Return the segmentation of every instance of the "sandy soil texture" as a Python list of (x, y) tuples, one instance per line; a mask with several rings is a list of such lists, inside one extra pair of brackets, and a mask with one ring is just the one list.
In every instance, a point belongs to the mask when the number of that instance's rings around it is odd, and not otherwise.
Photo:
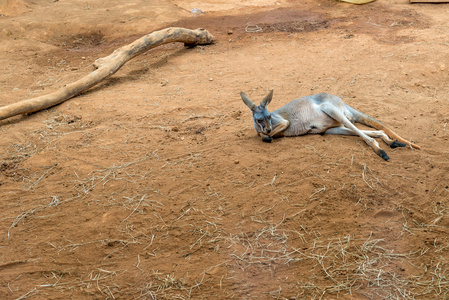
[[(0, 121), (0, 299), (428, 299), (449, 298), (449, 86), (449, 5), (410, 4), (405, 0), (379, 0), (361, 7), (329, 0), (229, 1), (140, 0), (84, 1), (25, 0), (0, 11), (0, 106), (49, 93), (90, 73), (95, 60), (155, 30), (168, 27), (205, 28), (216, 37), (216, 44), (186, 49), (182, 44), (166, 44), (133, 59), (109, 79), (79, 96), (41, 112)], [(255, 134), (250, 111), (238, 96), (242, 90), (257, 102), (274, 88), (273, 110), (298, 97), (323, 92), (341, 96), (347, 104), (386, 123), (400, 135), (420, 145), (423, 150), (385, 148), (391, 160), (385, 163), (358, 137), (319, 135), (277, 139), (268, 145)]]

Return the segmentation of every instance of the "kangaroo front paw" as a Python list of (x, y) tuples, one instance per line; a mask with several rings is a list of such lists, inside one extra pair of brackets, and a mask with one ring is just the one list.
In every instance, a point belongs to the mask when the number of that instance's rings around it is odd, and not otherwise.
[(271, 143), (273, 139), (272, 137), (267, 135), (263, 135), (262, 137), (262, 141), (267, 143)]

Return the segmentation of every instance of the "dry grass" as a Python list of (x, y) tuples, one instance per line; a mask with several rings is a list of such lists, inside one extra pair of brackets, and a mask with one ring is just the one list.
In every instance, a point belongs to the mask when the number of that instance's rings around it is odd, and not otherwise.
[[(16, 216), (9, 227), (7, 234), (8, 239), (14, 238), (11, 234), (16, 226), (23, 226), (34, 219), (47, 217), (41, 213), (51, 207), (64, 205), (68, 202), (90, 201), (99, 196), (105, 199), (115, 199), (104, 205), (108, 209), (121, 206), (128, 212), (114, 225), (129, 238), (123, 239), (102, 239), (52, 244), (58, 254), (76, 253), (82, 249), (112, 247), (100, 260), (106, 261), (113, 257), (125, 257), (133, 246), (135, 259), (132, 270), (122, 268), (116, 263), (114, 268), (96, 264), (84, 269), (83, 276), (52, 270), (42, 273), (45, 283), (37, 285), (17, 299), (30, 298), (34, 295), (44, 295), (53, 290), (63, 293), (77, 291), (89, 294), (99, 294), (112, 300), (123, 296), (141, 299), (190, 299), (213, 289), (219, 277), (219, 289), (224, 296), (226, 290), (231, 290), (228, 295), (236, 295), (231, 283), (239, 278), (240, 273), (262, 273), (269, 269), (271, 274), (289, 277), (289, 270), (296, 269), (301, 273), (301, 277), (285, 279), (285, 284), (263, 294), (274, 299), (300, 299), (305, 297), (313, 299), (363, 295), (369, 298), (396, 299), (417, 299), (421, 297), (433, 297), (446, 298), (449, 291), (448, 264), (441, 255), (440, 260), (422, 263), (430, 252), (429, 248), (411, 248), (408, 252), (398, 253), (382, 239), (360, 235), (327, 236), (316, 229), (299, 226), (297, 222), (329, 189), (326, 185), (311, 190), (308, 201), (293, 213), (286, 215), (280, 212), (276, 203), (269, 207), (256, 207), (246, 221), (255, 230), (236, 233), (225, 221), (226, 210), (222, 206), (228, 196), (219, 189), (208, 186), (201, 197), (187, 201), (174, 213), (167, 213), (172, 209), (165, 204), (167, 196), (150, 186), (146, 188), (147, 193), (128, 195), (125, 190), (108, 194), (108, 186), (117, 183), (132, 189), (152, 179), (154, 175), (145, 171), (145, 165), (156, 163), (162, 172), (173, 174), (181, 169), (195, 167), (204, 155), (200, 153), (187, 153), (168, 159), (161, 159), (156, 150), (126, 162), (91, 171), (83, 178), (71, 180), (76, 196), (61, 201), (57, 196), (52, 196), (49, 203), (30, 207)], [(160, 257), (162, 247), (178, 247), (179, 240), (173, 240), (174, 231), (180, 231), (186, 244), (182, 258), (192, 259), (205, 254), (217, 256), (218, 260), (205, 264), (193, 275), (150, 269), (146, 260)], [(402, 210), (401, 236), (413, 235), (416, 230), (431, 230), (445, 215), (446, 207), (440, 206), (432, 208), (435, 216), (429, 225), (412, 223)], [(275, 172), (268, 183), (250, 180), (243, 189), (236, 190), (237, 194), (256, 189), (277, 192), (281, 191), (278, 176)], [(361, 175), (353, 177), (372, 191), (383, 184), (366, 164), (361, 164)], [(48, 174), (56, 166), (52, 166), (43, 171), (38, 178), (25, 184), (26, 191), (33, 191), (44, 185)], [(126, 274), (138, 274), (144, 279), (133, 285), (125, 284)], [(154, 217), (150, 228), (142, 228), (142, 217), (151, 212)], [(361, 199), (357, 199), (357, 189), (353, 183), (354, 206), (359, 206)], [(446, 251), (447, 245), (435, 245), (435, 252)], [(283, 195), (284, 202), (289, 203), (289, 195)], [(9, 154), (16, 157), (23, 155), (17, 152)], [(402, 272), (405, 264), (409, 274)], [(21, 147), (26, 150), (31, 147)], [(194, 184), (190, 189), (195, 190)]]
[[(263, 144), (254, 135), (249, 113), (242, 113), (235, 101), (237, 87), (220, 84), (236, 74), (235, 66), (222, 65), (220, 71), (210, 66), (192, 69), (196, 65), (177, 56), (169, 58), (181, 63), (165, 66), (165, 62), (154, 61), (158, 71), (148, 75), (147, 69), (131, 83), (136, 95), (126, 95), (124, 86), (116, 83), (87, 95), (75, 105), (76, 100), (48, 112), (48, 117), (27, 135), (29, 143), (14, 143), (3, 149), (0, 165), (0, 188), (4, 194), (0, 216), (0, 291), (9, 299), (103, 298), (108, 299), (387, 299), (445, 299), (449, 297), (449, 237), (447, 200), (449, 195), (442, 147), (412, 157), (408, 148), (403, 150), (404, 163), (380, 161), (362, 141), (349, 137), (317, 136), (278, 140), (269, 145)], [(314, 82), (303, 74), (293, 73), (272, 84), (285, 95), (298, 84), (316, 90), (327, 82)], [(345, 94), (363, 93), (358, 85), (370, 79), (366, 74), (353, 73), (331, 81), (339, 84)], [(266, 94), (267, 79), (249, 79), (242, 65), (238, 88), (249, 88), (255, 94)], [(86, 108), (80, 109), (94, 94), (107, 100), (93, 123)], [(272, 35), (269, 40), (257, 35), (260, 48), (273, 49), (281, 35)], [(207, 83), (220, 85), (216, 92), (195, 90), (203, 75)], [(255, 42), (259, 26), (242, 27)], [(223, 43), (210, 50), (199, 48), (197, 54), (212, 55)], [(119, 92), (127, 106), (111, 101)], [(440, 134), (446, 134), (446, 121), (438, 123)], [(217, 74), (213, 81), (209, 81), (208, 68)], [(412, 95), (408, 93), (393, 95), (395, 100)], [(388, 78), (375, 84), (392, 86)], [(218, 54), (206, 58), (222, 59)], [(313, 74), (325, 78), (330, 74)], [(352, 90), (343, 90), (346, 83)], [(164, 61), (168, 55), (159, 53)]]
[[(275, 299), (319, 299), (352, 296), (356, 298), (362, 295), (374, 299), (397, 299), (446, 298), (449, 292), (448, 265), (443, 254), (447, 251), (447, 245), (434, 243), (433, 247), (407, 245), (407, 251), (397, 252), (398, 243), (389, 244), (385, 238), (374, 238), (368, 230), (352, 234), (327, 234), (304, 218), (326, 202), (322, 200), (335, 193), (335, 184), (327, 178), (330, 169), (326, 168), (321, 172), (313, 166), (305, 171), (310, 177), (290, 183), (283, 182), (283, 173), (272, 172), (262, 179), (254, 175), (256, 167), (242, 169), (247, 179), (240, 180), (232, 179), (227, 183), (217, 177), (210, 180), (212, 184), (202, 187), (193, 181), (186, 180), (182, 191), (169, 196), (159, 189), (162, 173), (166, 180), (178, 181), (178, 172), (208, 166), (207, 158), (212, 148), (194, 151), (163, 157), (158, 148), (133, 157), (127, 153), (126, 159), (106, 167), (96, 167), (81, 178), (75, 170), (66, 171), (73, 197), (62, 199), (57, 193), (40, 201), (45, 204), (21, 206), (21, 211), (16, 217), (8, 216), (1, 221), (11, 220), (6, 236), (11, 242), (20, 232), (16, 229), (44, 218), (51, 220), (64, 213), (64, 206), (79, 203), (90, 203), (106, 211), (118, 209), (119, 215), (106, 225), (114, 229), (114, 237), (96, 239), (91, 235), (47, 242), (59, 257), (98, 252), (97, 261), (82, 267), (81, 261), (72, 271), (64, 271), (54, 267), (42, 272), (39, 282), (17, 299), (24, 299), (56, 293), (63, 294), (99, 295), (108, 299), (128, 298), (147, 299), (189, 299), (218, 293), (218, 298), (238, 297), (244, 294), (238, 286), (240, 281), (264, 280), (265, 276), (285, 279), (266, 284), (259, 295)], [(353, 157), (333, 161), (320, 153), (327, 166), (349, 168), (353, 174), (340, 188), (361, 218), (374, 205), (363, 196), (364, 191), (381, 191), (384, 185), (367, 163), (356, 164)], [(444, 204), (433, 207), (429, 223), (416, 222), (402, 207), (401, 218), (394, 224), (400, 240), (423, 231), (446, 231), (447, 228), (435, 225), (447, 215)], [(228, 206), (230, 196), (245, 197), (245, 193), (254, 192), (276, 195), (282, 200), (269, 206), (253, 206), (241, 213), (241, 222), (229, 223), (228, 218), (238, 220), (236, 210)], [(25, 192), (30, 193), (52, 183), (54, 179), (62, 170), (55, 163), (31, 175), (23, 183)], [(191, 115), (181, 121), (171, 121), (163, 127), (170, 128), (186, 122), (202, 122), (203, 117), (213, 121), (208, 126), (220, 126), (224, 121), (222, 116)], [(14, 147), (8, 155), (10, 160), (20, 160), (37, 152), (35, 146)], [(303, 202), (298, 204), (291, 197), (290, 190), (307, 183), (313, 183)], [(183, 201), (175, 200), (187, 191), (193, 196)], [(190, 269), (190, 261), (202, 260), (197, 269)], [(171, 270), (167, 267), (173, 263), (187, 267), (187, 273), (182, 267)], [(45, 214), (48, 209), (56, 207), (62, 211)], [(0, 269), (15, 265), (14, 261), (0, 265)], [(313, 147), (305, 147), (306, 151), (319, 152)], [(441, 254), (436, 261), (431, 258), (431, 254)], [(31, 260), (22, 260), (20, 264), (30, 264)], [(243, 274), (251, 274), (255, 279), (246, 278)], [(232, 186), (233, 193), (226, 191)], [(128, 277), (138, 279), (133, 282)]]

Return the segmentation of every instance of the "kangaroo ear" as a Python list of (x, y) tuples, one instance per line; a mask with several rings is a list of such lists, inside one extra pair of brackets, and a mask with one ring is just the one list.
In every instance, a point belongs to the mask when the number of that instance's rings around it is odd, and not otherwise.
[(251, 110), (252, 111), (254, 111), (255, 110), (257, 106), (248, 96), (248, 95), (243, 92), (240, 93), (240, 94), (243, 101)]
[(264, 107), (265, 109), (270, 102), (271, 102), (273, 95), (273, 90), (271, 90), (267, 96), (261, 101), (260, 106)]

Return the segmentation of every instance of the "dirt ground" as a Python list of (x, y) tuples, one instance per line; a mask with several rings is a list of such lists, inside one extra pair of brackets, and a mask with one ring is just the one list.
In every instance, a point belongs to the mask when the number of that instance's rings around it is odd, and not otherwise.
[[(360, 7), (329, 0), (229, 1), (143, 0), (81, 1), (27, 0), (17, 7), (3, 8), (0, 18), (0, 106), (49, 93), (90, 73), (94, 61), (154, 30), (172, 26), (207, 29), (216, 37), (216, 44), (188, 49), (181, 44), (166, 44), (133, 59), (108, 80), (81, 95), (45, 111), (0, 121), (0, 299), (427, 299), (449, 298), (449, 61), (449, 4), (410, 4), (405, 0), (380, 0)], [(343, 98), (347, 104), (386, 123), (406, 139), (421, 145), (422, 151), (408, 148), (386, 149), (391, 161), (384, 162), (358, 137), (315, 135), (278, 139), (268, 145), (255, 134), (250, 112), (238, 95), (244, 91), (256, 102), (273, 89), (275, 96), (269, 108), (273, 110), (298, 97), (327, 91)], [(204, 12), (191, 14), (193, 7)]]

